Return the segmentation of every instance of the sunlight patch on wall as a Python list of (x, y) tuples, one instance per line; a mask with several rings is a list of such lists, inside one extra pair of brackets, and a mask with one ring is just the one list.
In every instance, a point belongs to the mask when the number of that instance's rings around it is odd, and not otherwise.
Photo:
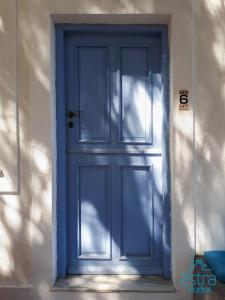
[(15, 119), (15, 110), (16, 110), (14, 101), (12, 98), (8, 98), (0, 97), (1, 103), (4, 105), (0, 106), (0, 145), (1, 151), (0, 164), (0, 168), (4, 174), (0, 178), (0, 192), (9, 192), (14, 190), (16, 185), (17, 179), (15, 168), (17, 167), (17, 131)]
[(45, 174), (48, 174), (50, 169), (49, 160), (46, 154), (45, 153), (44, 149), (39, 148), (35, 147), (35, 149), (33, 146), (33, 158), (35, 165), (39, 171)]
[(13, 190), (14, 186), (14, 185), (11, 179), (10, 174), (8, 174), (7, 170), (6, 172), (6, 167), (5, 167), (2, 162), (1, 165), (1, 169), (5, 171), (3, 171), (4, 177), (0, 177), (0, 193), (1, 191), (5, 192)]
[(221, 154), (223, 162), (225, 163), (225, 142), (224, 142), (221, 150)]
[[(210, 231), (209, 233), (206, 229), (205, 223), (199, 218), (198, 217), (197, 224), (197, 231), (196, 248), (196, 254), (201, 255), (207, 248), (207, 250), (211, 248), (210, 247), (212, 242)], [(207, 242), (206, 239), (206, 235), (207, 237)]]
[(213, 43), (213, 48), (212, 46), (213, 53), (218, 65), (218, 68), (222, 70), (224, 69), (224, 31), (220, 28), (218, 27), (214, 29), (215, 31), (215, 40)]
[(206, 0), (208, 1), (204, 1), (207, 8), (208, 8), (208, 12), (212, 15), (216, 15), (217, 14), (219, 10), (223, 9), (223, 0)]
[(0, 247), (0, 271), (1, 275), (2, 275), (6, 276), (12, 274), (12, 271), (13, 273), (15, 267), (14, 264), (13, 260), (10, 258), (9, 251), (7, 249)]
[(4, 23), (2, 18), (0, 15), (0, 32), (4, 33), (5, 29), (4, 28)]
[(5, 224), (1, 220), (0, 227), (0, 274), (5, 276), (10, 275), (13, 271), (15, 266), (10, 254), (12, 252), (8, 249), (11, 249), (12, 245), (11, 237), (10, 237), (5, 228)]
[(204, 140), (203, 132), (202, 131), (202, 127), (198, 119), (196, 117), (195, 124), (195, 129), (196, 143), (196, 147), (197, 149), (201, 148)]
[(211, 160), (211, 153), (210, 149), (208, 145), (204, 145), (203, 152), (203, 154), (207, 162), (210, 162)]
[(30, 212), (30, 220), (28, 228), (28, 232), (29, 237), (33, 237), (33, 239), (36, 245), (43, 245), (45, 241), (44, 234), (45, 229), (49, 219), (49, 225), (51, 222), (52, 196), (52, 192), (51, 177), (48, 176), (51, 174), (51, 169), (49, 156), (47, 147), (43, 143), (33, 142), (32, 149), (33, 170), (32, 177), (32, 184), (33, 202), (32, 209)]
[(44, 86), (46, 90), (50, 90), (50, 83), (47, 76), (42, 72), (42, 70), (39, 65), (38, 65), (34, 63), (33, 62), (33, 66), (35, 74), (40, 83)]
[(5, 228), (5, 223), (4, 225), (3, 221), (1, 221), (0, 232), (0, 239), (1, 243), (0, 244), (1, 244), (1, 248), (7, 248), (7, 249), (11, 247), (12, 245), (11, 237), (8, 234)]
[(20, 212), (13, 208), (7, 205), (5, 206), (4, 206), (3, 210), (5, 217), (5, 218), (7, 222), (7, 226), (8, 226), (15, 231), (19, 231), (21, 229), (22, 223), (22, 217)]

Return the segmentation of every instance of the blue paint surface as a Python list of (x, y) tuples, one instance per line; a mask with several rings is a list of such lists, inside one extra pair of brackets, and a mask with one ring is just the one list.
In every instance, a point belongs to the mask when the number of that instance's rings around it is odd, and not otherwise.
[[(164, 103), (168, 86), (165, 86), (164, 79), (168, 74), (162, 63), (168, 64), (168, 60), (164, 58), (165, 50), (162, 41), (162, 33), (167, 29), (163, 26), (76, 26), (65, 25), (57, 27), (57, 120), (62, 125), (58, 129), (58, 160), (60, 155), (63, 160), (58, 161), (58, 183), (63, 178), (63, 183), (58, 189), (58, 241), (58, 273), (62, 278), (66, 274), (146, 274), (170, 276), (170, 239), (169, 202), (169, 188), (168, 160), (163, 158), (168, 154), (168, 135), (165, 129), (165, 121), (168, 127), (168, 104)], [(67, 123), (71, 120), (65, 116), (67, 111), (81, 111), (80, 117), (73, 118), (74, 128), (68, 128)], [(64, 139), (63, 145), (59, 140)]]

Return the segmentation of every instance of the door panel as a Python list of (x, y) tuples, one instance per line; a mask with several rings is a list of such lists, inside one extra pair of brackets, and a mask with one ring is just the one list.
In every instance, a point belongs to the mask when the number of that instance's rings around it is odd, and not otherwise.
[(78, 214), (78, 228), (79, 236), (78, 240), (79, 246), (79, 258), (104, 258), (109, 256), (110, 242), (109, 215), (108, 172), (108, 166), (101, 166), (97, 165), (83, 166), (80, 165), (78, 171), (77, 177), (78, 175), (79, 186), (77, 186), (78, 192), (79, 211)]
[(153, 35), (109, 32), (110, 33), (83, 33), (67, 35), (65, 46), (66, 82), (66, 106), (68, 111), (81, 111), (80, 115), (75, 116), (72, 120), (74, 126), (67, 129), (67, 164), (68, 200), (67, 204), (68, 216), (67, 224), (68, 238), (67, 252), (68, 256), (67, 269), (68, 274), (152, 274), (159, 275), (163, 273), (162, 242), (163, 205), (162, 196), (162, 141), (161, 136), (162, 120), (161, 73), (161, 37)]
[(161, 256), (162, 258), (162, 208), (162, 197), (161, 199), (162, 188), (161, 184), (157, 184), (156, 180), (160, 175), (162, 171), (161, 164), (161, 156), (141, 155), (125, 155), (115, 157), (115, 169), (116, 185), (118, 189), (117, 197), (119, 198), (118, 205), (119, 216), (117, 224), (118, 240), (117, 244), (119, 249), (117, 253), (120, 267), (125, 269), (131, 267), (135, 268), (131, 273), (150, 274), (160, 274), (162, 265)]
[(152, 102), (151, 98), (150, 69), (150, 51), (149, 47), (141, 46), (120, 47), (120, 87), (121, 91), (120, 102), (120, 141), (124, 142), (141, 143), (151, 143), (151, 106)]
[(151, 167), (133, 166), (128, 165), (121, 168), (121, 243), (121, 257), (148, 257), (152, 255), (151, 243), (152, 219), (152, 188)]
[(78, 124), (78, 142), (105, 142), (109, 140), (109, 125), (110, 119), (109, 114), (108, 75), (108, 52), (107, 47), (93, 46), (86, 46), (77, 46), (78, 57), (77, 64), (77, 72), (76, 76), (78, 81), (78, 93), (77, 97), (78, 99), (77, 108), (81, 113)]

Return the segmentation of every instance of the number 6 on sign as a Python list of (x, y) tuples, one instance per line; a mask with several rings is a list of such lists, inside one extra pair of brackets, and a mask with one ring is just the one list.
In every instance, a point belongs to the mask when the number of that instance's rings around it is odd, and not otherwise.
[(180, 90), (179, 93), (180, 97), (179, 98), (179, 110), (189, 110), (189, 97), (188, 99), (189, 95), (189, 91), (187, 90)]

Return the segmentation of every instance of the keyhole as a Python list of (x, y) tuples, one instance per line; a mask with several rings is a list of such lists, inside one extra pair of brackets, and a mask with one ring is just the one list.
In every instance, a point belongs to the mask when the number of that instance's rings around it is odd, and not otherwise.
[(68, 124), (69, 128), (73, 128), (74, 125), (72, 121), (71, 120)]

